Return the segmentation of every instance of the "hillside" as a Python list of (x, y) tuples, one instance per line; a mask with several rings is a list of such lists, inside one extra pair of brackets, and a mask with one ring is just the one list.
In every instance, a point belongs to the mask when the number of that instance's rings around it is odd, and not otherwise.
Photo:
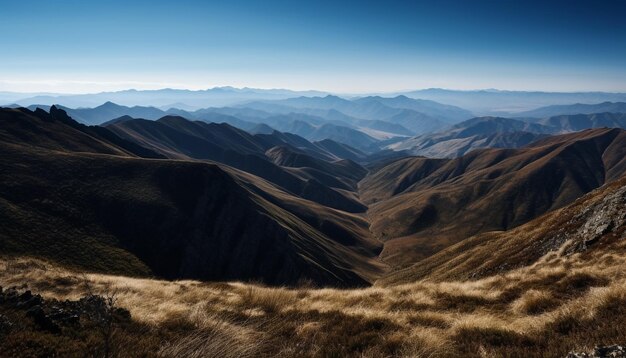
[(522, 224), (548, 211), (563, 207), (589, 191), (618, 178), (626, 172), (626, 131), (619, 129), (596, 129), (547, 138), (521, 149), (490, 149), (476, 150), (456, 159), (439, 160), (419, 158), (403, 159), (392, 163), (369, 175), (360, 184), (361, 198), (370, 204), (368, 212), (372, 232), (386, 244), (381, 257), (395, 265), (403, 265), (428, 256), (450, 245), (481, 232), (509, 229)]
[(348, 184), (350, 190), (356, 190), (356, 183), (366, 175), (367, 170), (356, 163), (348, 160), (329, 162), (323, 161), (310, 156), (303, 152), (284, 146), (277, 146), (269, 149), (265, 154), (273, 162), (278, 165), (284, 167), (313, 169), (323, 175), (332, 177), (343, 181)]
[[(317, 284), (344, 286), (365, 285), (385, 269), (375, 258), (382, 245), (370, 238), (365, 219), (326, 207), (293, 196), (255, 176), (210, 163), (186, 161), (142, 159), (126, 153), (123, 149), (76, 131), (72, 126), (53, 118), (40, 118), (28, 111), (2, 110), (0, 120), (0, 199), (2, 222), (0, 251), (6, 254), (38, 256), (85, 270), (133, 275), (155, 275), (168, 278), (255, 280), (276, 284), (294, 284), (305, 278)], [(321, 189), (317, 188), (311, 195), (320, 195)]]
[(594, 190), (564, 208), (550, 212), (512, 230), (488, 232), (469, 238), (438, 253), (406, 269), (394, 272), (379, 281), (379, 284), (387, 285), (410, 282), (423, 279), (442, 281), (447, 280), (473, 280), (510, 271), (524, 267), (546, 264), (559, 258), (575, 255), (584, 261), (623, 251), (623, 245), (620, 241), (626, 232), (626, 177)]
[[(307, 180), (274, 163), (267, 158), (265, 152), (272, 147), (277, 145), (290, 146), (295, 143), (294, 136), (286, 136), (279, 133), (273, 134), (269, 137), (262, 135), (253, 135), (226, 124), (205, 123), (200, 121), (190, 121), (181, 117), (169, 116), (155, 121), (137, 119), (110, 124), (106, 128), (123, 138), (150, 149), (172, 159), (190, 159), (209, 160), (225, 164), (268, 180), (294, 195), (317, 202), (323, 205), (351, 212), (361, 212), (365, 210), (364, 206), (355, 198), (321, 184), (318, 180)], [(307, 142), (304, 146), (311, 151), (316, 151), (328, 157), (333, 156), (322, 149)], [(299, 142), (306, 142), (301, 138)]]
[[(0, 293), (0, 312), (3, 316), (4, 339), (0, 342), (0, 354), (10, 355), (15, 352), (56, 353), (79, 355), (108, 348), (115, 354), (129, 352), (167, 356), (273, 357), (280, 356), (322, 356), (475, 357), (565, 357), (571, 352), (618, 352), (621, 348), (610, 343), (625, 341), (626, 276), (623, 269), (626, 259), (625, 228), (626, 178), (599, 188), (568, 206), (511, 231), (481, 235), (440, 253), (409, 269), (393, 273), (372, 287), (353, 289), (284, 288), (237, 282), (168, 281), (83, 273), (49, 262), (27, 258), (0, 259), (0, 285), (9, 288)], [(94, 314), (85, 314), (78, 324), (64, 318), (79, 310), (90, 313), (101, 299), (115, 297), (116, 315), (113, 326), (115, 335), (103, 335), (98, 325), (89, 324)], [(44, 309), (34, 320), (29, 312), (31, 301)], [(44, 297), (19, 288), (25, 286)]]

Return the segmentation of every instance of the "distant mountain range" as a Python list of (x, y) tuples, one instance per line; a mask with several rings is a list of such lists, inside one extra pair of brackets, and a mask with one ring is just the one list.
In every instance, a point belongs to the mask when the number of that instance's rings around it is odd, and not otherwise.
[[(191, 111), (175, 108), (164, 110), (151, 106), (123, 106), (109, 101), (94, 108), (72, 108), (56, 105), (77, 121), (92, 125), (100, 125), (126, 116), (143, 119), (154, 120), (171, 115), (179, 116), (189, 119), (217, 123), (227, 123), (242, 129), (256, 132), (260, 130), (268, 132), (274, 129), (284, 132), (294, 133), (313, 141), (328, 139), (340, 142), (367, 152), (378, 151), (377, 143), (397, 137), (407, 137), (443, 128), (461, 119), (472, 117), (471, 113), (459, 108), (430, 101), (415, 100), (400, 96), (394, 98), (366, 97), (353, 100), (348, 100), (333, 96), (323, 97), (301, 97), (270, 101), (254, 101), (232, 107), (212, 107)], [(28, 107), (33, 110), (37, 108), (50, 109), (48, 105), (35, 104)]]
[[(175, 116), (212, 123), (226, 123), (254, 134), (270, 134), (275, 131), (294, 134), (314, 142), (327, 139), (347, 145), (369, 155), (378, 152), (383, 148), (436, 158), (456, 157), (478, 148), (519, 148), (547, 135), (600, 127), (625, 128), (624, 117), (621, 113), (626, 111), (626, 104), (622, 102), (607, 102), (590, 105), (580, 104), (561, 106), (551, 106), (524, 113), (522, 117), (479, 117), (458, 121), (472, 114), (460, 108), (426, 100), (417, 100), (402, 96), (387, 98), (375, 96), (358, 98), (349, 100), (335, 96), (328, 95), (323, 97), (299, 97), (277, 100), (253, 101), (231, 107), (212, 107), (191, 111), (175, 108), (164, 110), (149, 106), (121, 106), (110, 101), (93, 108), (70, 108), (58, 105), (73, 118), (85, 124), (110, 124), (124, 118), (132, 118), (154, 120), (169, 116)], [(616, 113), (567, 114), (546, 117), (542, 114), (557, 113), (594, 112), (598, 110), (610, 110)], [(48, 105), (31, 105), (30, 109), (49, 109)]]
[(295, 91), (283, 89), (264, 89), (221, 87), (216, 87), (211, 89), (201, 90), (171, 89), (170, 88), (155, 90), (128, 90), (113, 92), (106, 92), (91, 94), (37, 94), (33, 95), (13, 93), (0, 93), (0, 103), (5, 102), (6, 105), (14, 103), (25, 107), (34, 104), (50, 105), (57, 104), (73, 108), (80, 107), (94, 107), (109, 101), (123, 105), (132, 106), (136, 105), (162, 107), (167, 109), (175, 107), (202, 108), (210, 106), (226, 106), (251, 100), (261, 100), (280, 99), (301, 96), (318, 96), (326, 93), (318, 91)]
[(497, 117), (478, 117), (457, 124), (445, 130), (411, 138), (388, 145), (388, 148), (395, 150), (403, 150), (416, 155), (438, 158), (448, 158), (460, 156), (479, 148), (519, 148), (548, 135), (572, 132), (593, 128), (626, 128), (626, 113), (599, 113), (597, 114), (565, 115), (546, 118), (540, 120), (526, 121), (517, 119)]
[[(0, 105), (18, 104), (24, 107), (35, 104), (47, 105), (58, 104), (71, 108), (84, 107), (95, 107), (108, 101), (127, 106), (153, 106), (164, 110), (175, 108), (192, 111), (200, 108), (230, 106), (253, 101), (280, 100), (303, 96), (310, 97), (322, 97), (330, 94), (320, 91), (295, 91), (280, 89), (264, 89), (221, 87), (217, 87), (205, 90), (164, 89), (156, 90), (130, 90), (76, 95), (43, 93), (31, 94), (0, 92)], [(404, 100), (386, 101), (385, 106), (396, 108), (408, 108), (435, 117), (445, 117), (444, 113), (430, 112), (425, 110), (430, 100), (459, 107), (470, 111), (477, 115), (490, 115), (507, 116), (541, 107), (554, 105), (589, 104), (605, 102), (626, 102), (626, 93), (586, 92), (567, 93), (563, 92), (482, 90), (464, 91), (432, 88), (421, 90), (392, 93), (373, 93), (366, 101), (377, 98), (401, 96), (412, 99), (427, 100), (419, 105), (419, 109), (408, 107), (404, 104), (396, 105)], [(359, 99), (364, 95), (342, 94), (344, 99)], [(551, 113), (551, 115), (571, 113)], [(460, 121), (471, 117), (456, 119)], [(291, 106), (299, 101), (292, 101)]]
[[(472, 236), (496, 230), (510, 230), (571, 202), (592, 190), (626, 175), (626, 131), (618, 128), (592, 128), (608, 124), (622, 126), (625, 114), (609, 113), (552, 117), (533, 121), (498, 117), (480, 117), (456, 123), (441, 131), (419, 137), (421, 149), (449, 153), (455, 158), (412, 157), (407, 150), (376, 149), (369, 152), (332, 139), (309, 140), (297, 134), (278, 131), (258, 119), (264, 118), (275, 126), (283, 122), (310, 136), (326, 130), (348, 142), (359, 136), (353, 132), (345, 133), (337, 123), (343, 115), (331, 111), (333, 118), (319, 117), (311, 112), (270, 113), (263, 109), (232, 107), (194, 111), (195, 115), (253, 124), (257, 130), (246, 131), (228, 124), (209, 122), (169, 114), (153, 120), (123, 115), (93, 127), (75, 121), (62, 109), (52, 105), (49, 109), (0, 109), (0, 248), (1, 252), (36, 256), (99, 272), (213, 280), (257, 280), (274, 285), (296, 285), (302, 278), (315, 284), (345, 287), (368, 285), (389, 272), (392, 281), (396, 270), (411, 266), (408, 275), (423, 275), (416, 264)], [(167, 112), (151, 107), (125, 107), (109, 103), (100, 108), (75, 110), (85, 120), (124, 113), (159, 115)], [(378, 147), (394, 143), (372, 138)], [(326, 103), (337, 98), (314, 99)], [(505, 148), (484, 148), (480, 146), (501, 146)]]
[(610, 112), (611, 113), (626, 113), (626, 102), (602, 102), (604, 103), (590, 104), (582, 104), (578, 103), (569, 105), (556, 105), (548, 106), (529, 111), (516, 113), (516, 116), (538, 118), (544, 118), (561, 115), (589, 114)]
[(555, 105), (566, 105), (579, 103), (590, 104), (605, 102), (626, 102), (626, 93), (592, 92), (552, 92), (530, 91), (482, 90), (471, 90), (465, 91), (433, 88), (421, 90), (395, 93), (398, 95), (404, 95), (408, 97), (426, 99), (461, 107), (480, 115), (487, 115), (510, 116), (541, 107)]

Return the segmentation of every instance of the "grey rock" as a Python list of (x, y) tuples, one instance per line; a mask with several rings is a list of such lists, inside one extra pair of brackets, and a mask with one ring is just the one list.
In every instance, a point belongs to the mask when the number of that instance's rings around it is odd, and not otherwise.
[(567, 356), (567, 358), (626, 358), (626, 349), (624, 346), (616, 345), (611, 345), (609, 346), (595, 346), (593, 353), (581, 352), (570, 352)]

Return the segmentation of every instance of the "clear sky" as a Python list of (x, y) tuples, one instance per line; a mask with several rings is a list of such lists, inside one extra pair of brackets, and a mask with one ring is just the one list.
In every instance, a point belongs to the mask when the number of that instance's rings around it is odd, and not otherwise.
[(0, 0), (0, 91), (42, 92), (47, 91), (73, 93), (132, 88), (144, 89), (168, 87), (198, 89), (228, 85), (238, 87), (313, 89), (337, 92), (377, 92), (438, 87), (461, 89), (493, 88), (519, 90), (577, 91), (626, 91), (626, 1), (543, 1), (483, 0), (381, 1), (233, 1), (33, 0)]

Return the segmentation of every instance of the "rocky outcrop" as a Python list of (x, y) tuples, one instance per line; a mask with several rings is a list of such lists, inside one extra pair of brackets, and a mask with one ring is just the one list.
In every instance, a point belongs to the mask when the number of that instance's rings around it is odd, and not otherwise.
[(616, 345), (611, 345), (609, 346), (595, 346), (593, 353), (579, 352), (570, 352), (567, 356), (567, 358), (605, 358), (609, 357), (616, 358), (621, 358), (626, 357), (626, 349), (624, 346)]
[[(53, 299), (45, 299), (29, 290), (21, 290), (16, 287), (11, 287), (5, 290), (0, 287), (0, 307), (24, 312), (24, 316), (32, 321), (38, 329), (52, 333), (61, 333), (64, 328), (79, 328), (85, 324), (101, 326), (109, 324), (115, 321), (127, 321), (131, 319), (130, 312), (125, 309), (113, 306), (112, 301), (104, 297), (96, 295), (88, 295), (75, 301), (68, 300), (60, 301)], [(15, 326), (19, 326), (26, 322), (11, 322), (8, 317), (0, 314), (0, 335), (10, 332)]]
[(595, 242), (601, 237), (612, 230), (620, 227), (626, 223), (626, 187), (622, 187), (606, 197), (601, 201), (590, 207), (586, 208), (576, 219), (582, 219), (586, 221), (573, 236), (575, 238), (581, 241), (581, 246), (583, 250)]

